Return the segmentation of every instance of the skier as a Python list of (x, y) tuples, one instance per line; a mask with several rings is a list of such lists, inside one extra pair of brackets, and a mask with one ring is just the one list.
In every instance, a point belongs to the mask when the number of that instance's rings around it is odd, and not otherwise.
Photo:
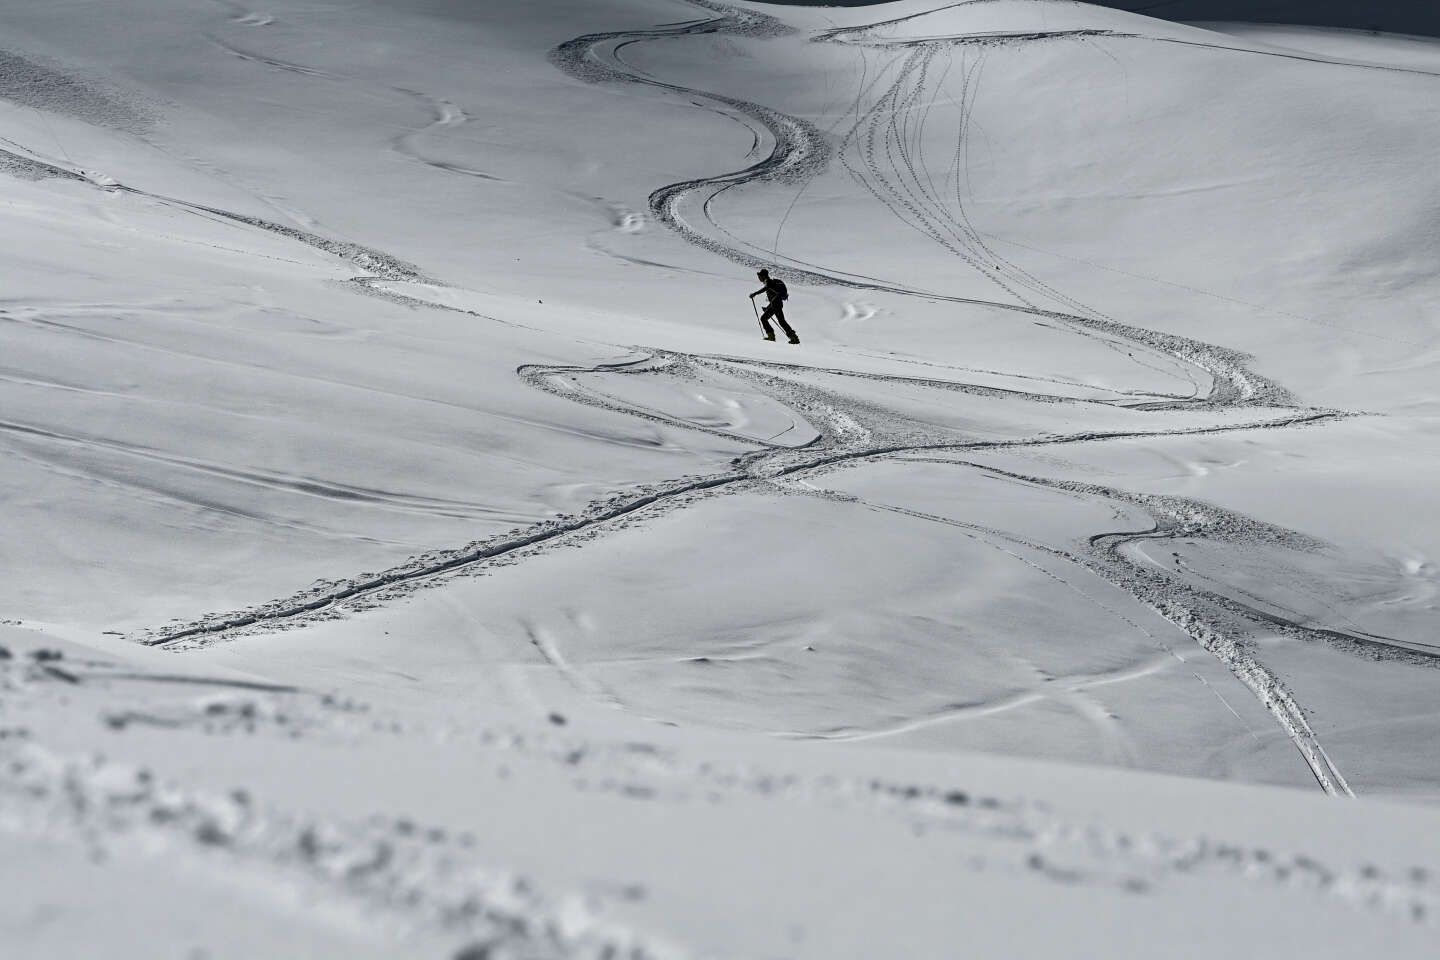
[(798, 336), (786, 321), (783, 311), (783, 305), (788, 296), (788, 291), (783, 281), (777, 278), (771, 278), (767, 269), (762, 269), (757, 272), (757, 277), (762, 281), (763, 287), (749, 295), (753, 306), (755, 297), (763, 293), (767, 295), (768, 305), (759, 316), (759, 321), (764, 331), (764, 339), (771, 341), (775, 340), (775, 333), (768, 320), (773, 317), (788, 337), (789, 343), (793, 345), (800, 342)]

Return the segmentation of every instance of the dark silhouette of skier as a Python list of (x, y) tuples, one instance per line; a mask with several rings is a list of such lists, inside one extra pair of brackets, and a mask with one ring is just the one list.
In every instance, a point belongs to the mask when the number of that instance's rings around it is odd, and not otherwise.
[(771, 341), (775, 340), (775, 333), (769, 322), (773, 316), (787, 336), (791, 345), (800, 343), (798, 336), (786, 321), (783, 311), (783, 305), (788, 296), (788, 291), (783, 281), (770, 277), (768, 270), (762, 269), (757, 272), (757, 277), (764, 283), (761, 288), (749, 295), (753, 305), (754, 298), (763, 293), (767, 295), (768, 305), (759, 316), (759, 321), (764, 331), (764, 338)]

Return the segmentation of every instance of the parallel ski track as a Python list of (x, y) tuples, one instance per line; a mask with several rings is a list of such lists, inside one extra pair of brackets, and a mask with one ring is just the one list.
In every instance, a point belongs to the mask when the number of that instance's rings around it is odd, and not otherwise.
[[(997, 254), (984, 241), (965, 213), (961, 176), (972, 91), (986, 46), (1107, 35), (1109, 31), (1071, 31), (1041, 34), (1000, 34), (883, 42), (862, 31), (849, 31), (846, 41), (863, 34), (871, 45), (911, 47), (894, 83), (858, 121), (839, 150), (853, 176), (895, 214), (945, 248), (1020, 303), (991, 302), (987, 305), (1057, 320), (1083, 335), (1150, 348), (1166, 359), (1202, 369), (1212, 377), (1211, 391), (1201, 402), (1209, 406), (1294, 405), (1294, 397), (1278, 384), (1257, 376), (1245, 365), (1248, 358), (1222, 348), (1131, 326), (1075, 301)], [(808, 128), (793, 118), (776, 118), (775, 111), (634, 75), (614, 53), (606, 63), (604, 45), (616, 42), (614, 35), (591, 35), (556, 50), (555, 63), (586, 80), (630, 80), (721, 103), (768, 126), (775, 145), (767, 159), (735, 173), (674, 184), (651, 194), (652, 214), (692, 242), (749, 266), (769, 266), (778, 256), (760, 257), (713, 222), (712, 203), (725, 191), (750, 182), (792, 180), (798, 171), (811, 170), (820, 154), (795, 133)], [(1221, 661), (1260, 698), (1295, 744), (1321, 788), (1332, 794), (1354, 795), (1309, 728), (1303, 712), (1281, 681), (1247, 653), (1239, 639), (1221, 632), (1195, 613), (1195, 604), (1180, 606), (1147, 598), (1139, 568), (1133, 565), (1120, 584), (1186, 631)], [(972, 44), (982, 47), (981, 55), (965, 77), (961, 131), (953, 166), (957, 215), (951, 215), (939, 198), (932, 174), (914, 158), (910, 143), (919, 144), (929, 106), (912, 132), (907, 123), (925, 89), (930, 66), (939, 45)], [(791, 261), (789, 276), (799, 282), (836, 284), (897, 293), (925, 294), (850, 274), (842, 274)], [(918, 446), (837, 453), (775, 472), (776, 477), (859, 459), (922, 449)], [(688, 25), (675, 33), (745, 32), (744, 25), (730, 12), (711, 21)], [(685, 204), (698, 198), (706, 224), (735, 243), (729, 244), (693, 227), (684, 217)], [(1196, 405), (1198, 397), (1156, 401), (1152, 410)], [(866, 171), (849, 166), (846, 149), (858, 142)], [(1045, 309), (1020, 287), (1079, 313)], [(1334, 416), (1314, 411), (1296, 415), (1292, 423)], [(1264, 620), (1304, 631), (1301, 626), (1267, 615)], [(843, 30), (814, 38), (838, 41)], [(1158, 578), (1174, 593), (1170, 578)]]
[[(859, 420), (826, 402), (825, 392), (777, 376), (776, 366), (814, 373), (860, 376), (995, 394), (1019, 393), (950, 382), (658, 352), (642, 360), (592, 367), (521, 367), (516, 374), (539, 389), (690, 429), (709, 429), (563, 389), (554, 374), (567, 372), (639, 372), (652, 363), (683, 362), (716, 366), (769, 388), (811, 419), (822, 436), (801, 448), (761, 447), (738, 458), (728, 472), (649, 486), (592, 506), (579, 516), (561, 518), (453, 550), (431, 552), (383, 573), (325, 585), (242, 612), (208, 617), (190, 624), (153, 631), (141, 641), (168, 647), (191, 646), (246, 627), (279, 626), (373, 594), (385, 594), (591, 530), (630, 515), (746, 484), (787, 478), (866, 461), (905, 456), (1019, 448), (1137, 438), (1280, 429), (1330, 421), (1349, 414), (1298, 407), (1286, 389), (1248, 370), (1244, 355), (1209, 344), (1138, 328), (1098, 314), (995, 256), (965, 218), (940, 217), (929, 172), (918, 168), (906, 145), (917, 133), (893, 124), (921, 98), (935, 42), (993, 44), (1061, 38), (1057, 35), (1026, 34), (902, 42), (914, 49), (879, 113), (871, 110), (868, 138), (899, 159), (903, 177), (879, 187), (919, 220), (924, 231), (978, 268), (1008, 264), (1014, 284), (1081, 310), (1083, 314), (1044, 309), (1005, 286), (1022, 304), (942, 295), (839, 272), (797, 266), (787, 274), (797, 282), (845, 286), (984, 306), (1064, 323), (1078, 334), (1149, 350), (1164, 361), (1203, 370), (1213, 381), (1207, 396), (1156, 398), (1149, 409), (1286, 408), (1278, 415), (1243, 423), (1148, 431), (1092, 431), (1005, 441), (909, 443), (880, 443)], [(759, 127), (774, 141), (770, 155), (735, 173), (670, 185), (651, 194), (652, 213), (688, 240), (743, 264), (760, 265), (774, 261), (716, 240), (684, 221), (681, 207), (702, 195), (704, 211), (721, 191), (760, 181), (802, 182), (822, 169), (833, 155), (829, 142), (813, 125), (760, 105), (661, 81), (630, 69), (618, 56), (620, 48), (641, 41), (707, 33), (766, 37), (790, 32), (778, 19), (706, 0), (687, 0), (717, 15), (656, 30), (592, 34), (563, 44), (550, 54), (555, 65), (584, 80), (634, 83), (709, 102)], [(1155, 529), (1133, 534), (1097, 534), (1088, 557), (1037, 544), (1026, 544), (1106, 576), (1178, 625), (1226, 664), (1263, 701), (1296, 745), (1323, 789), (1331, 793), (1350, 793), (1283, 684), (1248, 654), (1242, 641), (1197, 613), (1197, 598), (1251, 620), (1332, 640), (1384, 644), (1384, 638), (1316, 631), (1141, 568), (1118, 552), (1126, 538), (1164, 536), (1166, 523), (1157, 517)], [(368, 274), (354, 279), (368, 292), (376, 281), (429, 282), (417, 267), (369, 248), (261, 219), (107, 182), (96, 186), (134, 194), (290, 238), (358, 266)], [(22, 176), (91, 180), (80, 172), (2, 150), (0, 163)], [(260, 63), (312, 77), (329, 75), (294, 64), (255, 57)], [(1037, 402), (1104, 402), (1026, 393)], [(1014, 481), (1060, 486), (1059, 482), (1015, 475)], [(441, 309), (456, 309), (398, 295), (395, 299)], [(1093, 487), (1093, 496), (1123, 497), (1117, 492)], [(887, 169), (866, 163), (877, 182)], [(442, 104), (435, 123), (449, 122)], [(1251, 529), (1272, 529), (1243, 517)], [(1226, 513), (1202, 504), (1213, 516)]]
[[(586, 82), (629, 82), (712, 103), (747, 123), (760, 124), (774, 144), (765, 158), (738, 171), (671, 184), (651, 193), (651, 214), (691, 243), (753, 268), (784, 263), (787, 279), (795, 283), (847, 287), (989, 308), (1055, 322), (1122, 352), (1148, 351), (1159, 364), (1178, 364), (1201, 370), (1213, 380), (1205, 401), (1218, 407), (1243, 403), (1258, 406), (1292, 405), (1296, 399), (1282, 386), (1249, 370), (1247, 356), (1218, 346), (1121, 322), (1064, 297), (985, 247), (985, 263), (945, 242), (947, 247), (1017, 299), (1011, 301), (964, 297), (890, 283), (878, 278), (827, 268), (752, 249), (727, 233), (710, 217), (714, 200), (730, 189), (761, 182), (802, 183), (819, 173), (836, 153), (826, 136), (811, 123), (750, 102), (636, 74), (614, 55), (616, 47), (636, 42), (698, 35), (773, 36), (785, 32), (770, 18), (706, 1), (696, 4), (719, 13), (716, 17), (663, 29), (590, 34), (562, 44), (549, 55), (557, 67)], [(1005, 272), (1040, 290), (1070, 310), (1046, 309), (1015, 291), (994, 273)], [(906, 112), (900, 108), (898, 87), (886, 95), (874, 110), (891, 118)], [(698, 205), (707, 230), (699, 229), (686, 219), (685, 209)], [(877, 199), (906, 220), (906, 206), (878, 192)], [(927, 61), (939, 44), (932, 41), (912, 55), (920, 62)], [(979, 241), (973, 227), (954, 227)], [(898, 84), (909, 77), (915, 66), (906, 67)], [(856, 134), (852, 131), (840, 148), (841, 154)], [(918, 89), (910, 94), (907, 104), (920, 94)]]
[[(960, 460), (941, 461), (969, 467), (1009, 481), (1092, 496), (1112, 502), (1127, 502), (1140, 507), (1157, 519), (1154, 528), (1138, 534), (1103, 534), (1091, 538), (1090, 545), (1104, 544), (1084, 554), (1056, 548), (992, 528), (906, 508), (864, 500), (856, 501), (873, 508), (958, 527), (1017, 548), (1051, 556), (1082, 568), (1132, 596), (1192, 637), (1202, 648), (1221, 662), (1264, 704), (1300, 752), (1320, 787), (1331, 795), (1354, 796), (1354, 792), (1322, 746), (1298, 702), (1282, 682), (1255, 658), (1246, 645), (1244, 622), (1254, 613), (1225, 596), (1181, 583), (1129, 560), (1116, 550), (1117, 544), (1133, 537), (1160, 538), (1199, 535), (1235, 541), (1289, 542), (1297, 539), (1293, 533), (1201, 502), (1169, 497), (1143, 497), (1099, 486), (1027, 476)], [(1304, 636), (1309, 629), (1274, 616), (1270, 621), (1287, 632)], [(1207, 530), (1199, 531), (1191, 517), (1198, 513), (1205, 515)], [(1160, 642), (1162, 651), (1174, 654), (1169, 647)]]

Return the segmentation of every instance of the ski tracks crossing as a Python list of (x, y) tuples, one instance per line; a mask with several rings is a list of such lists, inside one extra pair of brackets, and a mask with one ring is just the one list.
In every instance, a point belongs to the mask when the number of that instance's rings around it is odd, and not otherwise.
[[(1118, 431), (1091, 430), (997, 441), (965, 440), (802, 380), (802, 375), (857, 376), (915, 386), (1014, 396), (981, 385), (651, 350), (641, 360), (593, 367), (529, 366), (516, 374), (536, 389), (680, 429), (700, 430), (753, 445), (724, 472), (643, 486), (591, 505), (576, 516), (561, 517), (453, 549), (432, 551), (382, 573), (317, 584), (304, 591), (248, 609), (156, 629), (136, 639), (175, 649), (211, 644), (239, 631), (283, 629), (393, 599), (423, 585), (517, 559), (561, 541), (579, 542), (623, 518), (681, 509), (700, 498), (812, 477), (860, 462), (1143, 437), (1282, 429), (1335, 420), (1346, 413), (1302, 407), (1285, 388), (1249, 370), (1245, 356), (1224, 348), (1123, 323), (1071, 298), (1003, 258), (986, 243), (966, 212), (968, 134), (985, 58), (992, 45), (1059, 39), (1059, 35), (989, 36), (903, 41), (891, 84), (867, 110), (856, 97), (856, 122), (837, 149), (845, 168), (896, 216), (946, 249), (1012, 299), (990, 301), (921, 291), (850, 273), (790, 261), (787, 275), (799, 283), (857, 288), (991, 307), (1057, 323), (1079, 336), (1099, 340), (1143, 365), (1183, 371), (1194, 388), (1192, 396), (1155, 396), (1137, 407), (1159, 417), (1176, 410), (1252, 409), (1257, 416), (1225, 424)], [(714, 235), (725, 232), (707, 216), (721, 191), (765, 181), (804, 184), (825, 168), (837, 152), (815, 125), (764, 106), (663, 81), (628, 67), (617, 52), (628, 44), (704, 33), (763, 38), (785, 35), (790, 29), (772, 17), (704, 0), (688, 0), (715, 16), (651, 30), (586, 35), (552, 50), (553, 64), (584, 82), (626, 82), (706, 102), (764, 133), (773, 143), (769, 154), (740, 171), (663, 186), (650, 196), (652, 214), (690, 242), (752, 267), (784, 260)], [(1115, 585), (1167, 618), (1225, 664), (1270, 709), (1327, 793), (1351, 793), (1285, 686), (1254, 657), (1246, 635), (1260, 625), (1331, 643), (1386, 646), (1384, 639), (1318, 630), (1248, 609), (1167, 573), (1143, 568), (1118, 549), (1127, 534), (1097, 534), (1082, 551), (1027, 542), (971, 523), (926, 515), (924, 519), (960, 526), (1018, 548), (1047, 555)], [(820, 435), (800, 448), (781, 447), (572, 388), (564, 373), (650, 376), (667, 368), (708, 368), (738, 378), (803, 416)], [(419, 268), (376, 250), (271, 222), (111, 183), (103, 185), (284, 236), (361, 267), (358, 284), (428, 282)], [(940, 50), (958, 45), (977, 52), (959, 65), (963, 84), (955, 153), (938, 185), (920, 147), (934, 102), (924, 97), (955, 65), (931, 80)], [(1175, 522), (1169, 499), (1139, 499), (1156, 523), (1144, 536), (1299, 537), (1199, 502), (1187, 504), (1188, 515), (1222, 518), (1207, 529)], [(403, 90), (434, 107), (433, 129), (464, 122), (464, 113), (446, 102)], [(35, 176), (89, 177), (21, 155), (5, 154)], [(861, 27), (814, 36), (815, 41), (884, 46)], [(313, 78), (334, 79), (302, 66), (249, 55), (227, 46), (234, 55)], [(1091, 486), (1078, 492), (1137, 505), (1135, 496)], [(420, 131), (397, 139), (394, 146), (433, 166), (414, 146)], [(1063, 489), (1063, 482), (1013, 475), (1008, 481)], [(1036, 393), (1037, 403), (1104, 403)], [(689, 217), (698, 202), (702, 216), (697, 226)], [(492, 180), (477, 170), (451, 171)], [(870, 507), (919, 514), (887, 504)], [(456, 309), (416, 300), (433, 309)]]

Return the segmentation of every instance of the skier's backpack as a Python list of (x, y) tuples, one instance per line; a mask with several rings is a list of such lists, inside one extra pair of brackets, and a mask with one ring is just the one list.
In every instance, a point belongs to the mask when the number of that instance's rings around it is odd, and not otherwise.
[(776, 278), (772, 278), (771, 282), (779, 294), (779, 298), (782, 302), (788, 300), (788, 290), (783, 280)]

